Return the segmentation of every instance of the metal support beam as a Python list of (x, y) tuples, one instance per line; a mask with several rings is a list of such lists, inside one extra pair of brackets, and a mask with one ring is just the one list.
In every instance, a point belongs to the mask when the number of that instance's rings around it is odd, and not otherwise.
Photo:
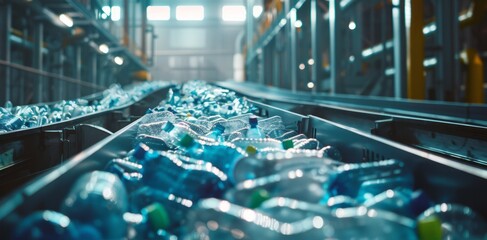
[[(247, 18), (246, 25), (246, 46), (247, 44), (246, 57), (248, 58), (253, 50), (253, 38), (254, 28), (253, 23), (254, 25), (254, 20), (251, 9), (253, 9), (254, 3), (255, 0), (247, 0), (247, 7), (248, 11), (246, 11)], [(253, 67), (253, 63), (251, 62), (247, 64), (246, 69), (246, 80), (249, 81), (253, 81), (252, 77), (250, 76), (256, 71)], [(247, 62), (247, 60), (244, 61)]]
[(90, 53), (91, 57), (91, 62), (92, 66), (90, 70), (90, 79), (87, 81), (89, 81), (94, 85), (98, 84), (97, 83), (98, 69), (97, 70), (98, 64), (97, 59), (98, 61), (98, 55), (95, 51), (91, 51)]
[(407, 91), (409, 99), (414, 99), (421, 100), (425, 99), (426, 93), (425, 89), (424, 68), (423, 64), (424, 58), (424, 37), (423, 33), (424, 21), (424, 0), (406, 0), (405, 10), (406, 8), (406, 22), (408, 43), (407, 50), (407, 65), (408, 73), (407, 77), (408, 81), (408, 87)]
[(315, 63), (309, 67), (311, 67), (311, 80), (314, 84), (314, 88), (312, 88), (312, 93), (316, 93), (316, 90), (319, 84), (318, 83), (320, 79), (318, 79), (322, 64), (321, 61), (321, 53), (320, 44), (317, 43), (320, 41), (320, 34), (322, 27), (317, 25), (322, 21), (318, 20), (318, 16), (322, 16), (319, 13), (318, 0), (311, 0), (310, 13), (311, 49), (311, 57)]
[[(42, 71), (44, 63), (43, 62), (42, 50), (42, 46), (44, 35), (44, 26), (42, 22), (35, 22), (33, 32), (34, 35), (33, 40), (34, 38), (33, 57), (33, 62), (32, 67), (37, 70)], [(44, 77), (38, 74), (35, 78), (36, 79), (35, 83), (36, 85), (35, 89), (37, 93), (35, 98), (37, 103), (41, 103), (45, 100), (45, 96)]]
[(123, 3), (123, 8), (122, 6), (123, 12), (123, 44), (125, 47), (129, 47), (129, 0), (124, 0)]
[(147, 26), (147, 10), (148, 2), (146, 1), (141, 1), (140, 5), (141, 5), (141, 51), (141, 59), (144, 64), (148, 63), (147, 62), (147, 54), (146, 50), (147, 50), (146, 44)]
[(404, 98), (406, 95), (406, 62), (404, 58), (406, 55), (406, 47), (405, 6), (405, 0), (394, 0), (393, 3), (392, 15), (393, 27), (394, 56), (394, 66), (395, 70), (394, 75), (394, 98)]
[(437, 90), (437, 96), (438, 100), (449, 101), (458, 101), (460, 95), (455, 93), (457, 88), (455, 83), (460, 77), (459, 61), (458, 57), (459, 47), (459, 23), (457, 15), (459, 14), (458, 7), (459, 1), (455, 0), (436, 0), (436, 22), (438, 35), (437, 39), (439, 47), (441, 45), (441, 51), (439, 51), (438, 61), (436, 74), (437, 78), (437, 84), (434, 85)]
[(339, 93), (343, 91), (342, 83), (339, 78), (341, 68), (339, 61), (340, 59), (341, 45), (339, 37), (340, 26), (339, 26), (341, 14), (340, 0), (329, 0), (329, 13), (330, 35), (330, 93), (332, 94)]
[(290, 60), (291, 82), (291, 89), (294, 93), (297, 89), (297, 70), (298, 66), (297, 61), (297, 40), (295, 24), (297, 19), (297, 10), (293, 7), (290, 11), (290, 24), (289, 22), (288, 27), (290, 30)]
[[(12, 21), (12, 7), (10, 3), (6, 3), (4, 4), (0, 4), (0, 60), (3, 60), (10, 63), (10, 36)], [(0, 96), (0, 102), (4, 103), (10, 99), (10, 92), (11, 88), (10, 83), (11, 79), (10, 78), (10, 69), (8, 66), (0, 67), (0, 81), (4, 87), (3, 92), (1, 89)]]
[[(81, 46), (80, 45), (76, 45), (74, 50), (74, 54), (75, 54), (73, 66), (74, 68), (74, 78), (78, 80), (81, 80), (82, 76), (81, 58), (82, 58)], [(81, 97), (81, 85), (77, 84), (76, 85), (76, 92), (75, 96), (78, 98)]]
[[(63, 50), (60, 50), (60, 51), (56, 53), (55, 60), (55, 67), (56, 69), (54, 73), (56, 73), (61, 76), (64, 76), (64, 72), (63, 61), (64, 56)], [(58, 80), (57, 79), (56, 84), (58, 88), (57, 96), (57, 100), (61, 100), (66, 99), (66, 90), (67, 92), (66, 84), (65, 82), (61, 80)]]

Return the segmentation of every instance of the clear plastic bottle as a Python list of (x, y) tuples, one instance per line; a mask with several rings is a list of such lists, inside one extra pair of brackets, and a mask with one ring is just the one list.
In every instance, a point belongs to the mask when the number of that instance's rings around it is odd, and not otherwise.
[(430, 208), (423, 212), (418, 218), (418, 231), (420, 239), (430, 239), (434, 240), (439, 239), (487, 239), (487, 222), (482, 217), (469, 207), (457, 204), (441, 203)]
[(229, 202), (216, 199), (206, 199), (201, 201), (195, 209), (188, 216), (188, 226), (183, 234), (181, 239), (403, 239), (408, 240), (417, 238), (415, 231), (415, 220), (399, 216), (393, 213), (370, 209), (364, 207), (341, 209), (331, 212), (321, 209), (317, 206), (305, 203), (282, 201), (272, 207), (267, 208), (263, 207), (256, 211), (233, 204)]
[(78, 179), (65, 199), (61, 208), (61, 212), (67, 216), (78, 225), (84, 225), (91, 226), (98, 230), (104, 239), (120, 239), (126, 236), (127, 232), (127, 225), (123, 218), (123, 214), (128, 210), (128, 202), (126, 190), (119, 178), (115, 175), (107, 172), (97, 171), (93, 171), (82, 176)]
[(324, 167), (334, 169), (343, 164), (326, 158), (318, 157), (312, 155), (308, 155), (301, 153), (295, 156), (291, 153), (277, 153), (272, 153), (259, 156), (250, 156), (242, 159), (235, 163), (235, 164), (230, 172), (231, 181), (236, 183), (244, 181), (249, 179), (253, 179), (271, 175), (276, 173), (300, 169), (305, 172), (309, 170), (318, 169)]

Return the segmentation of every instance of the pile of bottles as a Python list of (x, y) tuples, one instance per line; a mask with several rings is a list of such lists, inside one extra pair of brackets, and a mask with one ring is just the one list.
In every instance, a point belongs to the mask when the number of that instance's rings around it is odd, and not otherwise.
[(238, 97), (235, 93), (200, 82), (191, 82), (172, 89), (167, 99), (140, 120), (133, 148), (124, 158), (111, 159), (103, 170), (87, 173), (79, 178), (57, 211), (41, 211), (31, 214), (22, 221), (12, 235), (12, 239), (431, 239), (487, 239), (487, 223), (469, 207), (450, 203), (434, 203), (422, 189), (416, 189), (414, 175), (404, 162), (394, 159), (362, 163), (344, 163), (338, 148), (327, 146), (288, 127), (279, 116), (265, 118), (257, 116), (254, 107), (244, 98)]
[(67, 120), (77, 117), (109, 109), (118, 107), (138, 101), (142, 97), (149, 93), (159, 89), (165, 85), (160, 81), (146, 82), (142, 84), (135, 85), (125, 91), (119, 84), (113, 84), (106, 90), (102, 94), (101, 98), (97, 100), (89, 100), (81, 98), (74, 100), (64, 100), (51, 105), (44, 104), (20, 106), (15, 106), (9, 101), (6, 102), (5, 107), (0, 107), (0, 134), (3, 133), (16, 130), (36, 127)]

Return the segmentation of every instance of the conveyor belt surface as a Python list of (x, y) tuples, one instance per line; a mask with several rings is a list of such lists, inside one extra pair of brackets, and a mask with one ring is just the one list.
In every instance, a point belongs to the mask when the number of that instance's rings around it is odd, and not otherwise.
[[(386, 159), (399, 159), (412, 171), (415, 179), (414, 187), (423, 190), (437, 203), (447, 202), (467, 205), (485, 217), (487, 216), (487, 194), (478, 190), (487, 187), (487, 171), (458, 162), (451, 159), (436, 155), (376, 136), (345, 125), (313, 116), (299, 114), (253, 100), (248, 100), (259, 110), (255, 113), (261, 117), (281, 116), (286, 127), (315, 138), (326, 145), (333, 145), (341, 151), (343, 161), (351, 163), (369, 162)], [(140, 124), (149, 116), (145, 116), (77, 155), (56, 169), (46, 173), (2, 200), (0, 204), (0, 231), (9, 234), (22, 218), (35, 211), (46, 209), (57, 210), (75, 181), (85, 173), (96, 170), (102, 170), (111, 159), (124, 157), (134, 146), (134, 140)], [(215, 199), (204, 202), (209, 204)]]

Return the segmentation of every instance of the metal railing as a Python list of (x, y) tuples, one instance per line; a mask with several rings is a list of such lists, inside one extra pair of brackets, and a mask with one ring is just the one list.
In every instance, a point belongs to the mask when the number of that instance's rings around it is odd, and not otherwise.
[(0, 93), (0, 106), (4, 106), (5, 102), (10, 101), (15, 105), (24, 105), (37, 103), (58, 101), (68, 99), (74, 99), (106, 89), (106, 87), (90, 82), (62, 75), (58, 73), (47, 72), (23, 65), (0, 60), (0, 80), (1, 84)]

